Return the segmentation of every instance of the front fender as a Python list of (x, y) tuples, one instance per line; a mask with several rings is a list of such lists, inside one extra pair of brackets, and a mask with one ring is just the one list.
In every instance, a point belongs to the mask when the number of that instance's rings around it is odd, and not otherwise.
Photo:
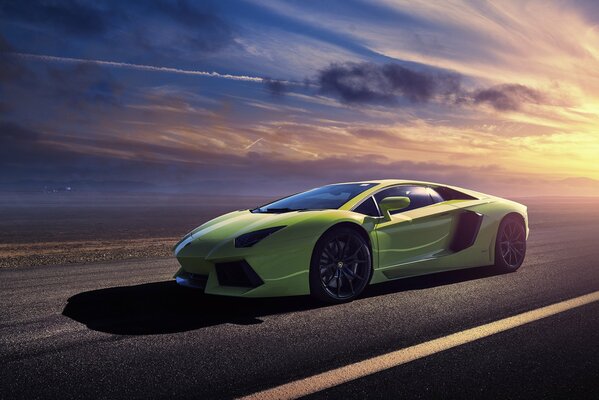
[[(337, 210), (324, 210), (315, 212), (305, 213), (299, 212), (285, 221), (287, 225), (282, 229), (273, 234), (268, 236), (253, 246), (246, 248), (236, 248), (233, 235), (214, 248), (203, 258), (179, 259), (186, 271), (210, 275), (206, 288), (206, 293), (251, 297), (278, 296), (309, 294), (309, 271), (313, 250), (318, 240), (327, 230), (340, 223), (351, 223), (364, 230), (374, 240), (371, 234), (375, 223), (375, 219), (349, 211)], [(245, 259), (265, 284), (249, 290), (219, 286), (214, 273), (214, 264), (231, 261)]]

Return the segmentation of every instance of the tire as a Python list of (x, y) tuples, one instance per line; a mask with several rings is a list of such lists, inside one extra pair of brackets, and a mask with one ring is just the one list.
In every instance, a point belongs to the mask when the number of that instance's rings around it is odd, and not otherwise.
[(521, 266), (524, 260), (526, 252), (526, 233), (525, 226), (521, 218), (515, 215), (508, 215), (500, 223), (498, 230), (495, 247), (495, 267), (505, 272), (514, 272)]
[(372, 263), (371, 252), (368, 242), (354, 229), (346, 227), (337, 227), (329, 230), (320, 238), (315, 246), (312, 256), (309, 276), (311, 295), (321, 301), (334, 304), (352, 301), (360, 295), (370, 280), (372, 273)]

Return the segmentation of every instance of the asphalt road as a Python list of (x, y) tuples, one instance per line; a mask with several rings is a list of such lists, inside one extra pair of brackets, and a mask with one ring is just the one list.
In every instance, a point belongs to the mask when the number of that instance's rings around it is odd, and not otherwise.
[[(403, 280), (371, 287), (363, 298), (348, 304), (322, 307), (305, 297), (248, 301), (205, 296), (175, 285), (170, 278), (176, 267), (176, 260), (164, 259), (67, 266), (28, 267), (0, 270), (0, 397), (5, 398), (157, 398), (162, 397), (229, 398), (254, 392), (530, 310), (599, 290), (599, 210), (568, 204), (529, 207), (532, 228), (525, 265), (515, 274), (497, 274), (487, 267)], [(315, 398), (599, 398), (599, 303), (593, 303), (308, 396)]]

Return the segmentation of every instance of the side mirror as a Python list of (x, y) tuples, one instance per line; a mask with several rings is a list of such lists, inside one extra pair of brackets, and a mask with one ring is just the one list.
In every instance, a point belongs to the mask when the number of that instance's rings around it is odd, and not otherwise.
[(391, 217), (389, 212), (399, 210), (406, 208), (410, 205), (410, 199), (407, 197), (402, 197), (398, 196), (396, 197), (387, 197), (380, 201), (379, 206), (382, 212), (385, 219), (390, 221)]

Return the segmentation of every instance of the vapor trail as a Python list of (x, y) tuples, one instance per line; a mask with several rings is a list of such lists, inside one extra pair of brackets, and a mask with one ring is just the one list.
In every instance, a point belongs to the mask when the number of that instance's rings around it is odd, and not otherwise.
[[(53, 56), (22, 53), (8, 53), (23, 58), (50, 62), (73, 63), (89, 63), (99, 65), (121, 68), (131, 69), (144, 71), (170, 73), (200, 76), (240, 81), (245, 81), (261, 83), (265, 81), (265, 78), (252, 76), (240, 75), (223, 74), (216, 72), (212, 72), (166, 67), (110, 61), (89, 59), (85, 59)], [(293, 83), (286, 81), (279, 81), (283, 83)]]
[(244, 148), (244, 150), (248, 150), (249, 149), (259, 142), (263, 140), (263, 139), (261, 136), (260, 138), (256, 140)]

